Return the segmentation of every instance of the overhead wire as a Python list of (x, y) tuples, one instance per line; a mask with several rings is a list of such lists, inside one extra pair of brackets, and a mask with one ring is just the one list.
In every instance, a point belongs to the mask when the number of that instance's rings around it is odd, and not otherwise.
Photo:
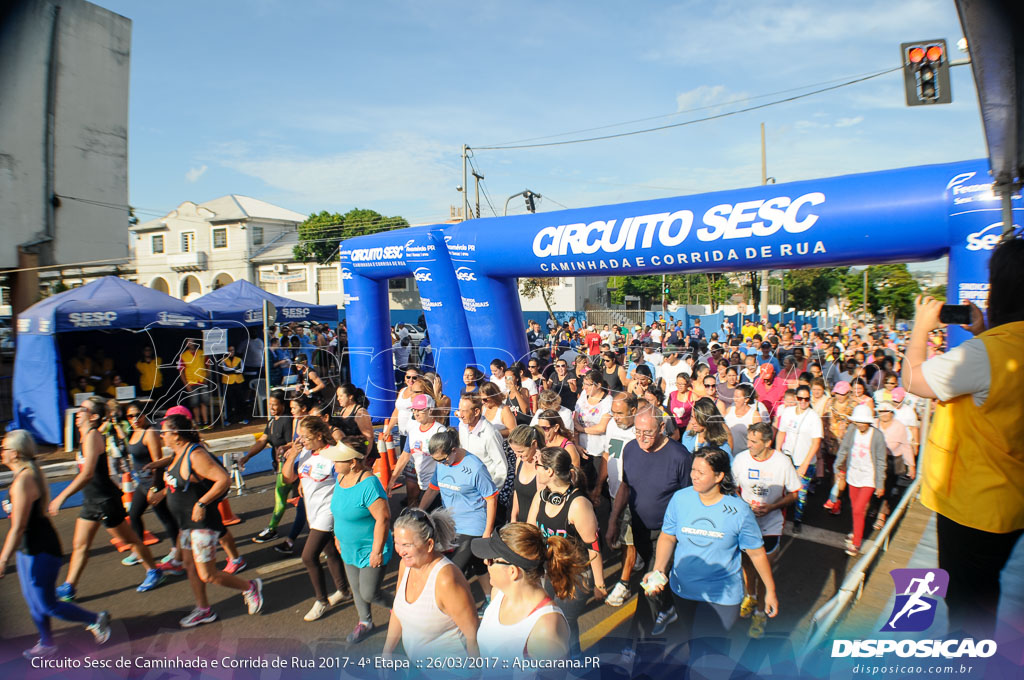
[(550, 147), (606, 140), (631, 136), (692, 125), (699, 123), (725, 118), (798, 100), (876, 78), (902, 69), (902, 65), (834, 85), (818, 89), (808, 92), (744, 108), (671, 124), (612, 134), (596, 136), (578, 139), (530, 144), (497, 145), (489, 146), (473, 146), (473, 150), (505, 150)]

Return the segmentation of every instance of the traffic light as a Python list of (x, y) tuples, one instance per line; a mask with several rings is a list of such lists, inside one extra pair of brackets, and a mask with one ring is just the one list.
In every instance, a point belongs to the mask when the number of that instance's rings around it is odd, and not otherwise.
[(901, 57), (903, 68), (907, 106), (935, 104), (947, 104), (952, 102), (949, 74), (949, 56), (945, 39), (909, 42), (901, 44)]
[(539, 198), (539, 196), (528, 190), (524, 194), (524, 195), (526, 202), (527, 209), (531, 214), (536, 212), (535, 200), (535, 196)]

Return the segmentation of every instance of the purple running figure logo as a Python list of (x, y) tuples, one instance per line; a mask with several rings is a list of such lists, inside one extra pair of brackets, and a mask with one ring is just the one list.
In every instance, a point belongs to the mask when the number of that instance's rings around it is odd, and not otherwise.
[(946, 595), (949, 579), (948, 573), (942, 569), (894, 569), (890, 573), (894, 581), (896, 595), (892, 613), (881, 631), (916, 632), (924, 631), (932, 625), (935, 616), (937, 601)]

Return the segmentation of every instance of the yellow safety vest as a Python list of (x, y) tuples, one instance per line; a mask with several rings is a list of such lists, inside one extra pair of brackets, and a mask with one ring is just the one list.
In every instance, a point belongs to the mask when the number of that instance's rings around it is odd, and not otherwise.
[(988, 330), (978, 336), (984, 343), (990, 362), (991, 382), (988, 396), (983, 405), (977, 407), (971, 395), (964, 395), (938, 404), (928, 436), (923, 467), (922, 501), (925, 506), (962, 525), (991, 533), (1006, 533), (1024, 528), (1024, 399), (1021, 388), (1024, 383), (1024, 322), (1013, 322)]

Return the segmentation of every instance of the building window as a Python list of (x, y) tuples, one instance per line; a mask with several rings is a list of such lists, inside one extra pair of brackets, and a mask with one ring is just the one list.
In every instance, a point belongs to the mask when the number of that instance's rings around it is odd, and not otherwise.
[(185, 253), (193, 251), (195, 244), (194, 245), (195, 237), (195, 232), (181, 232), (181, 252)]
[(306, 270), (302, 268), (298, 269), (290, 269), (288, 274), (302, 273), (302, 278), (297, 280), (287, 282), (287, 292), (307, 292)]
[(261, 275), (259, 282), (259, 287), (265, 291), (277, 294), (279, 289), (279, 283), (275, 280), (265, 280)]
[(160, 254), (165, 252), (164, 241), (164, 235), (154, 235), (151, 237), (152, 253), (155, 254)]
[(333, 267), (317, 268), (317, 279), (320, 292), (338, 292), (339, 288), (339, 278), (337, 268)]
[(264, 241), (264, 233), (263, 226), (257, 225), (251, 225), (253, 245), (262, 245)]
[(227, 227), (221, 227), (212, 229), (212, 241), (214, 249), (223, 249), (228, 247)]
[(389, 280), (388, 286), (390, 291), (406, 291), (410, 290), (408, 278), (394, 278)]

